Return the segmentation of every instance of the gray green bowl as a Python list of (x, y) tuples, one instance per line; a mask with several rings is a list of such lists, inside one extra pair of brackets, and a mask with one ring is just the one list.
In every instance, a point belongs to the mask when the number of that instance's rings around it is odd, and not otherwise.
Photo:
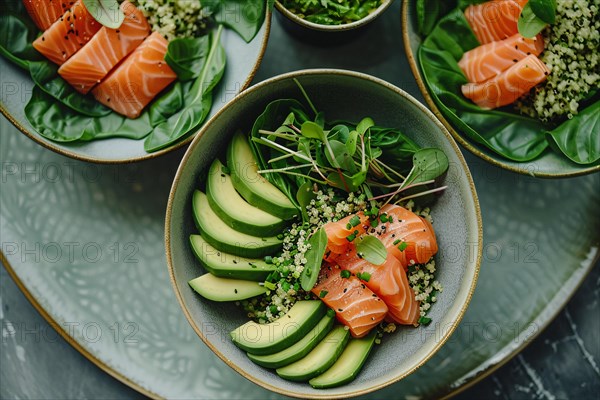
[[(404, 378), (428, 360), (447, 340), (463, 316), (474, 290), (479, 270), (482, 245), (482, 226), (478, 200), (469, 170), (456, 144), (442, 124), (422, 105), (404, 91), (386, 82), (367, 75), (349, 71), (319, 69), (294, 72), (272, 78), (251, 87), (226, 105), (202, 128), (189, 147), (179, 167), (172, 187), (166, 212), (165, 233), (167, 262), (173, 287), (185, 315), (199, 337), (229, 366), (254, 383), (281, 394), (304, 398), (344, 398), (371, 392)], [(189, 235), (196, 232), (193, 221), (191, 202), (193, 192), (198, 186), (199, 178), (206, 173), (213, 159), (222, 153), (237, 128), (247, 132), (256, 118), (270, 101), (281, 98), (302, 98), (293, 78), (301, 82), (317, 108), (324, 111), (328, 120), (356, 120), (370, 115), (377, 124), (398, 127), (423, 147), (440, 147), (449, 157), (450, 168), (442, 183), (449, 186), (432, 207), (432, 215), (440, 249), (436, 258), (440, 281), (445, 288), (430, 314), (433, 321), (428, 327), (402, 328), (384, 338), (381, 345), (374, 348), (362, 371), (354, 381), (337, 388), (316, 391), (307, 384), (285, 381), (271, 371), (253, 364), (230, 340), (229, 332), (247, 320), (244, 312), (233, 304), (211, 302), (200, 297), (187, 285), (188, 281), (204, 273), (189, 247)]]

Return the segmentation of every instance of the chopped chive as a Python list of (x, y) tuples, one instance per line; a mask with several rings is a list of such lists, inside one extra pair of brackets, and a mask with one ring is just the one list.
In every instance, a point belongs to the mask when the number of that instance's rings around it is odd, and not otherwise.
[(360, 218), (356, 215), (354, 215), (349, 221), (350, 225), (351, 223), (352, 227), (354, 227), (360, 224)]
[(390, 215), (391, 216), (387, 217), (388, 222), (390, 223), (394, 222), (394, 217), (393, 217)]
[(350, 278), (351, 274), (349, 270), (342, 270), (340, 274), (341, 277), (344, 278)]
[(379, 218), (382, 223), (384, 223), (388, 221), (388, 218), (386, 213), (384, 213), (380, 215), (380, 218)]
[(286, 292), (288, 292), (291, 287), (291, 286), (287, 281), (283, 281), (281, 287), (282, 285), (282, 289)]
[(352, 226), (349, 222), (346, 226), (346, 229), (349, 230), (353, 227)]
[(377, 219), (372, 219), (370, 223), (371, 227), (375, 228), (377, 227), (379, 222), (378, 221)]
[(328, 293), (328, 291), (326, 290), (321, 290), (319, 294), (320, 299), (321, 298), (324, 298)]
[(396, 239), (393, 243), (393, 245), (398, 245), (401, 241), (398, 239)]
[(424, 316), (421, 316), (418, 321), (419, 324), (428, 325), (431, 323), (432, 319)]
[(398, 248), (401, 252), (405, 250), (407, 248), (408, 244), (406, 242), (402, 242), (398, 247)]
[(371, 274), (367, 272), (364, 272), (360, 274), (360, 279), (361, 279), (366, 282), (369, 282), (371, 275)]
[(270, 290), (274, 290), (276, 287), (276, 285), (275, 284), (271, 282), (265, 281), (264, 284), (265, 287)]
[(327, 311), (327, 315), (330, 317), (334, 317), (335, 315), (335, 311), (333, 309), (329, 308)]
[(353, 233), (353, 234), (347, 236), (346, 238), (349, 242), (353, 242), (351, 241), (355, 240), (356, 236), (357, 235)]

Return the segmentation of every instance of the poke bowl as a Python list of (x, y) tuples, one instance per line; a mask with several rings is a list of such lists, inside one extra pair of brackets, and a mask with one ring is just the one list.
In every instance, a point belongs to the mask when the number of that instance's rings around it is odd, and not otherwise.
[[(555, 178), (576, 176), (600, 171), (600, 136), (597, 129), (600, 103), (600, 76), (597, 56), (598, 26), (597, 10), (591, 1), (578, 1), (575, 7), (569, 2), (530, 2), (526, 0), (426, 2), (417, 0), (403, 2), (402, 25), (405, 51), (417, 83), (428, 105), (456, 140), (469, 151), (487, 162), (513, 172), (544, 178)], [(536, 71), (528, 76), (519, 73)], [(571, 23), (576, 19), (580, 21), (577, 26)]]
[(5, 88), (0, 104), (0, 111), (24, 134), (41, 145), (60, 154), (86, 161), (102, 163), (119, 163), (139, 161), (156, 157), (188, 144), (201, 125), (234, 95), (249, 85), (262, 59), (270, 30), (271, 11), (266, 1), (252, 3), (250, 12), (236, 1), (214, 2), (202, 8), (199, 1), (131, 0), (80, 1), (65, 3), (52, 1), (12, 0), (2, 4), (6, 8), (1, 15), (0, 52), (1, 84)]
[(204, 126), (187, 150), (173, 182), (166, 213), (165, 234), (167, 261), (172, 285), (185, 315), (199, 337), (229, 366), (254, 383), (281, 394), (305, 398), (343, 398), (371, 392), (404, 378), (425, 362), (444, 344), (463, 316), (475, 288), (482, 249), (481, 217), (476, 192), (466, 163), (451, 136), (427, 109), (399, 88), (369, 75), (341, 70), (316, 69), (299, 71), (277, 76), (251, 87), (227, 105)]

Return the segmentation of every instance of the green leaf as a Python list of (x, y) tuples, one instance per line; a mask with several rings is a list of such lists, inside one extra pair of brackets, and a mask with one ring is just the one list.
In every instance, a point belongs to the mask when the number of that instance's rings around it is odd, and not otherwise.
[(387, 257), (387, 249), (383, 244), (377, 237), (369, 235), (364, 235), (359, 238), (356, 244), (356, 249), (358, 254), (364, 259), (372, 264), (377, 265), (382, 265), (386, 261)]
[(183, 85), (177, 80), (170, 88), (159, 97), (153, 101), (148, 110), (151, 125), (156, 126), (165, 121), (170, 117), (178, 112), (184, 105), (183, 93), (184, 93)]
[(322, 142), (326, 142), (326, 136), (322, 126), (316, 123), (311, 121), (305, 121), (301, 126), (301, 133), (304, 137), (308, 138), (317, 139)]
[(549, 140), (555, 146), (566, 156), (575, 163), (584, 165), (596, 163), (600, 158), (600, 101), (597, 101), (586, 108), (573, 118), (566, 121), (552, 131), (548, 133)]
[(27, 15), (21, 16), (4, 10), (0, 17), (0, 54), (23, 69), (28, 69), (28, 65), (29, 61), (43, 60), (45, 58), (33, 48), (32, 43), (35, 39), (39, 31), (32, 22)]
[(317, 280), (327, 245), (327, 235), (323, 227), (322, 227), (309, 238), (307, 243), (311, 246), (306, 252), (305, 255), (307, 262), (300, 277), (301, 287), (306, 291), (310, 291), (314, 286)]
[(556, 0), (529, 0), (527, 4), (530, 6), (534, 14), (540, 19), (548, 24), (554, 24), (556, 17), (556, 6), (557, 8)]
[(467, 81), (457, 62), (465, 52), (479, 45), (461, 10), (455, 9), (439, 21), (436, 27), (419, 48), (418, 58), (424, 81), (434, 101), (446, 118), (461, 132), (468, 138), (486, 147), (505, 158), (519, 162), (530, 161), (539, 156), (549, 145), (545, 137), (545, 127), (537, 120), (502, 110), (484, 110), (468, 100), (462, 95), (461, 88)]
[(369, 117), (364, 117), (359, 123), (356, 128), (356, 132), (357, 131), (359, 135), (364, 135), (369, 128), (375, 125), (374, 121)]
[(86, 8), (96, 21), (108, 28), (114, 29), (118, 29), (125, 19), (125, 15), (122, 9), (121, 9), (117, 0), (82, 0)]
[(317, 195), (316, 194), (313, 189), (313, 182), (308, 181), (299, 187), (296, 196), (296, 198), (301, 210), (304, 222), (309, 220), (306, 209), (308, 205), (310, 205), (311, 200), (315, 199)]
[(420, 34), (425, 35), (431, 32), (439, 16), (441, 8), (438, 0), (416, 0), (417, 29)]
[(444, 152), (436, 148), (425, 148), (416, 152), (413, 157), (413, 168), (403, 184), (405, 186), (412, 184), (424, 182), (432, 180), (440, 176), (447, 171), (449, 165), (447, 157)]
[(519, 33), (523, 36), (527, 38), (533, 38), (544, 29), (547, 23), (536, 15), (532, 8), (532, 6), (529, 1), (523, 8), (517, 22), (518, 28)]
[[(256, 35), (264, 22), (267, 4), (265, 0), (222, 0), (214, 1), (205, 2), (210, 4), (214, 11), (214, 17), (217, 23), (222, 24), (236, 31), (246, 42), (250, 42)], [(203, 6), (206, 4), (203, 0)]]
[(164, 59), (177, 75), (180, 80), (184, 81), (197, 78), (201, 72), (205, 61), (210, 49), (210, 44), (209, 35), (196, 38), (177, 38), (169, 42), (167, 52)]
[(346, 142), (346, 147), (348, 152), (352, 157), (356, 152), (357, 145), (358, 139), (358, 133), (356, 130), (352, 130), (349, 134), (348, 140)]
[(106, 115), (112, 112), (109, 108), (96, 101), (91, 95), (84, 95), (78, 92), (57, 73), (58, 67), (54, 64), (48, 61), (32, 61), (28, 63), (31, 77), (38, 87), (46, 93), (69, 108), (86, 116), (93, 117), (98, 117)]
[(325, 153), (326, 157), (331, 165), (337, 168), (340, 168), (351, 173), (354, 173), (356, 169), (354, 162), (351, 155), (349, 153), (345, 144), (336, 140), (329, 141), (329, 145), (333, 153), (333, 158), (327, 150)]

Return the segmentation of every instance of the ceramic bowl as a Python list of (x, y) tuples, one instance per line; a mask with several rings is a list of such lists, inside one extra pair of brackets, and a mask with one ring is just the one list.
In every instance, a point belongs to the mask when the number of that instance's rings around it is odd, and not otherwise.
[(562, 155), (552, 151), (546, 151), (533, 161), (523, 162), (511, 161), (480, 145), (469, 139), (446, 118), (431, 96), (423, 78), (417, 57), (418, 51), (423, 39), (418, 32), (415, 1), (407, 0), (402, 3), (402, 24), (403, 38), (406, 55), (418, 86), (430, 108), (459, 144), (476, 156), (491, 164), (510, 171), (531, 176), (546, 178), (559, 178), (570, 177), (588, 174), (600, 171), (600, 162), (586, 166), (575, 164)]
[(351, 23), (336, 25), (330, 25), (320, 24), (308, 21), (300, 17), (284, 7), (280, 1), (276, 0), (275, 7), (279, 12), (277, 15), (281, 17), (279, 19), (284, 27), (291, 33), (300, 39), (318, 44), (327, 45), (336, 44), (351, 40), (364, 28), (384, 12), (391, 4), (394, 0), (383, 0), (378, 8), (372, 12), (367, 17)]
[[(225, 363), (248, 379), (270, 390), (286, 395), (307, 398), (345, 398), (376, 390), (401, 379), (414, 371), (431, 357), (446, 341), (464, 314), (476, 284), (481, 254), (482, 230), (478, 200), (469, 170), (456, 144), (443, 126), (426, 108), (401, 89), (371, 76), (349, 71), (320, 69), (294, 72), (272, 78), (251, 87), (221, 109), (201, 130), (188, 149), (180, 165), (172, 187), (167, 208), (165, 232), (167, 260), (173, 287), (185, 315), (198, 335)], [(356, 120), (370, 115), (377, 124), (399, 128), (422, 146), (441, 148), (449, 158), (450, 168), (443, 180), (448, 187), (431, 208), (440, 250), (436, 257), (440, 281), (445, 288), (430, 314), (434, 322), (427, 327), (401, 328), (384, 338), (381, 345), (374, 348), (362, 371), (354, 381), (338, 388), (317, 391), (305, 383), (295, 383), (283, 380), (270, 370), (255, 365), (230, 341), (229, 332), (248, 320), (243, 311), (231, 303), (216, 303), (201, 298), (187, 285), (188, 281), (204, 273), (189, 247), (189, 235), (197, 232), (192, 219), (192, 194), (215, 157), (222, 154), (232, 135), (239, 129), (247, 132), (268, 103), (279, 98), (303, 98), (293, 78), (299, 79), (317, 108), (325, 112), (327, 120)]]

